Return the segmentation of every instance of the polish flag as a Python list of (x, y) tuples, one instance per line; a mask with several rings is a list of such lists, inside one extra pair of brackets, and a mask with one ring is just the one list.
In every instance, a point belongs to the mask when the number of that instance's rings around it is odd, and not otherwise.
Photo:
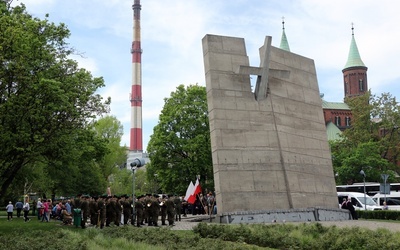
[(187, 189), (186, 194), (184, 198), (184, 200), (188, 201), (188, 200), (193, 193), (194, 193), (195, 187), (192, 181), (191, 181)]
[(197, 179), (195, 184), (193, 190), (192, 194), (190, 195), (187, 201), (189, 202), (187, 203), (194, 204), (196, 200), (196, 196), (202, 192), (202, 189), (198, 179)]
[(196, 196), (197, 195), (201, 193), (202, 191), (201, 184), (200, 186), (199, 179), (197, 179), (195, 184), (194, 189), (195, 189), (193, 194)]

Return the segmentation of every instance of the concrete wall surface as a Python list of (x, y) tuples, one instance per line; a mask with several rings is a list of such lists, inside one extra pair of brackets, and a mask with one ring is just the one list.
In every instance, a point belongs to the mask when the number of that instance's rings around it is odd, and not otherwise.
[(260, 62), (269, 53), (269, 71), (276, 70), (291, 72), (287, 77), (280, 77), (276, 74), (269, 74), (266, 98), (258, 101), (251, 89), (250, 75), (236, 73), (241, 66), (249, 67), (249, 59), (246, 52), (245, 42), (243, 38), (207, 35), (202, 39), (209, 115), (216, 199), (219, 214), (245, 211), (287, 209), (303, 209), (316, 207), (337, 208), (338, 204), (334, 176), (324, 120), (315, 67), (313, 60), (275, 47), (260, 47)]

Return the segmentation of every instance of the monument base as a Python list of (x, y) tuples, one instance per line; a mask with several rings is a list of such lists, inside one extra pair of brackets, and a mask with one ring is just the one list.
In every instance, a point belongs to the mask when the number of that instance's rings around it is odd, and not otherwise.
[(223, 213), (217, 216), (215, 221), (220, 223), (229, 224), (252, 223), (260, 223), (283, 222), (303, 222), (326, 221), (333, 221), (350, 220), (351, 216), (349, 210), (341, 209), (316, 207), (314, 208), (281, 210), (250, 211), (237, 212), (233, 213)]

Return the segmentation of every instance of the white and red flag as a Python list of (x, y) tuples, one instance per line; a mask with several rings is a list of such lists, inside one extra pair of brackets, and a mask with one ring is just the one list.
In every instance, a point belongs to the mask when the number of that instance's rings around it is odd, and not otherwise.
[(184, 198), (184, 200), (188, 201), (189, 198), (193, 193), (195, 189), (195, 187), (192, 181), (191, 181), (187, 189), (186, 194)]
[(202, 192), (202, 190), (201, 186), (199, 182), (199, 179), (197, 179), (192, 192), (190, 196), (189, 196), (187, 200), (189, 204), (194, 204), (196, 200), (196, 196)]

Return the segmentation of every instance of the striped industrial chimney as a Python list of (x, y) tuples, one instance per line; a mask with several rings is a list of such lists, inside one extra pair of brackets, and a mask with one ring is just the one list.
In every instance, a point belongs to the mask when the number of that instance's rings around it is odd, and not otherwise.
[(142, 126), (142, 88), (141, 90), (142, 80), (141, 55), (142, 54), (141, 43), (141, 38), (140, 17), (140, 13), (141, 9), (140, 0), (134, 0), (134, 4), (132, 5), (133, 13), (133, 39), (131, 51), (132, 57), (132, 88), (130, 96), (131, 108), (131, 118), (130, 141), (130, 151), (139, 153), (143, 151)]

